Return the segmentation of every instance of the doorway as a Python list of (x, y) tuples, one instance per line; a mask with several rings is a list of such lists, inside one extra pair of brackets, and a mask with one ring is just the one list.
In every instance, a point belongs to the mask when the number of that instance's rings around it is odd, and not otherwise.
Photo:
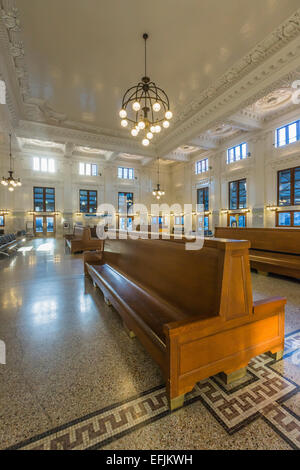
[(34, 233), (36, 237), (55, 237), (55, 233), (56, 229), (55, 224), (55, 216), (50, 216), (46, 215), (38, 216), (36, 215), (34, 219)]
[(247, 226), (247, 223), (246, 214), (240, 213), (236, 213), (232, 214), (228, 214), (228, 227), (243, 228)]

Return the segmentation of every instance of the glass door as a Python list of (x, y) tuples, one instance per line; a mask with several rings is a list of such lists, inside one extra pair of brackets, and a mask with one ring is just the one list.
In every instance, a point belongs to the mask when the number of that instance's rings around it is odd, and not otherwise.
[(53, 216), (47, 216), (46, 219), (46, 235), (48, 236), (52, 236), (54, 233), (54, 227), (55, 221)]
[(242, 227), (242, 228), (247, 226), (246, 214), (236, 213), (234, 214), (229, 214), (228, 217), (228, 226), (234, 228)]
[(44, 216), (35, 216), (34, 223), (34, 230), (35, 236), (40, 237), (54, 237), (55, 235), (55, 217), (53, 216), (48, 216), (42, 215)]
[(41, 216), (36, 216), (35, 219), (35, 225), (34, 223), (35, 229), (35, 235), (38, 236), (44, 236), (44, 231), (43, 222), (44, 224), (43, 217)]
[(133, 227), (133, 217), (129, 215), (130, 208), (133, 204), (133, 193), (119, 192), (118, 195), (118, 200), (119, 222), (119, 229), (122, 230), (126, 230), (131, 231)]

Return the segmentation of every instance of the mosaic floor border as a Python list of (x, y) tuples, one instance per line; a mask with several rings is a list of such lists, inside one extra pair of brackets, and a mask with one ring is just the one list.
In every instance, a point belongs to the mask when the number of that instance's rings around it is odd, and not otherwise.
[[(251, 360), (248, 369), (247, 376), (236, 384), (225, 386), (217, 376), (199, 382), (191, 393), (187, 395), (185, 406), (189, 406), (196, 401), (200, 401), (228, 434), (232, 435), (258, 419), (262, 419), (286, 442), (294, 449), (300, 449), (300, 418), (285, 403), (300, 391), (300, 386), (271, 367), (275, 362), (272, 358), (265, 354)], [(94, 412), (8, 448), (8, 450), (18, 449), (27, 450), (83, 450), (100, 449), (106, 445), (136, 430), (171, 414), (168, 408), (164, 385), (146, 391), (136, 396)], [(300, 352), (300, 330), (287, 335), (285, 341), (285, 352), (283, 360), (293, 356), (297, 358), (296, 362), (299, 366), (298, 356)]]

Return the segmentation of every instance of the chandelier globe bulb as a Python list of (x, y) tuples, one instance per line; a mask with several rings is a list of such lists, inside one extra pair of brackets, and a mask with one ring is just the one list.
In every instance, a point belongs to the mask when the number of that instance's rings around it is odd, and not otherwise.
[(121, 118), (123, 119), (127, 117), (127, 113), (125, 109), (122, 108), (119, 113), (120, 118)]
[(137, 112), (138, 111), (141, 109), (140, 103), (137, 101), (135, 101), (132, 105), (132, 109)]

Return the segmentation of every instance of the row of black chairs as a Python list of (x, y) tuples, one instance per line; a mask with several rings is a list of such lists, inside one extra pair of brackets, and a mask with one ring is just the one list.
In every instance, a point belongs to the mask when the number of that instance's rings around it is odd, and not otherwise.
[(13, 233), (0, 236), (0, 254), (2, 254), (6, 256), (9, 256), (8, 251), (13, 249), (13, 248), (18, 246), (25, 234), (25, 231), (20, 231), (15, 234)]

